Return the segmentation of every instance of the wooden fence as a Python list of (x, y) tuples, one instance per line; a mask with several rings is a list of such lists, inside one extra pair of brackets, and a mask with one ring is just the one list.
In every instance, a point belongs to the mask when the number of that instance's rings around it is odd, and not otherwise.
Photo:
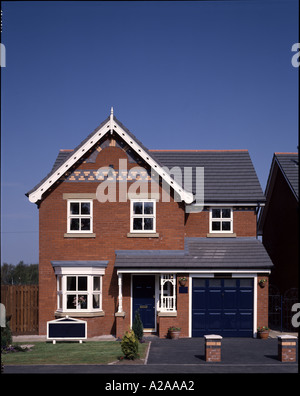
[(5, 305), (6, 311), (6, 315), (11, 317), (9, 324), (13, 335), (32, 334), (38, 334), (38, 285), (1, 285), (1, 303)]

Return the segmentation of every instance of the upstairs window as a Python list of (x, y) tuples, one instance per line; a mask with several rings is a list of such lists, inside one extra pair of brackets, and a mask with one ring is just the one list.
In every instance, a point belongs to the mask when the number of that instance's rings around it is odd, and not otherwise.
[(131, 223), (130, 232), (135, 233), (143, 233), (156, 232), (156, 200), (139, 200), (131, 200)]
[(233, 233), (232, 208), (212, 208), (210, 212), (210, 232), (213, 233)]
[(92, 200), (68, 200), (68, 233), (91, 233), (93, 228), (92, 215), (92, 210), (93, 208), (92, 204)]

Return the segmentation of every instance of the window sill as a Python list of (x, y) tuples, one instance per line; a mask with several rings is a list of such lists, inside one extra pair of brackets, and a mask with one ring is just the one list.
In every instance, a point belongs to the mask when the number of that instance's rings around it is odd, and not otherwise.
[(159, 233), (128, 233), (127, 236), (129, 238), (157, 238), (159, 237)]
[(177, 311), (159, 311), (158, 314), (159, 317), (177, 317)]
[(64, 238), (95, 238), (96, 236), (96, 234), (94, 233), (65, 233), (64, 236)]
[(90, 312), (84, 312), (84, 310), (78, 310), (78, 312), (67, 312), (55, 311), (55, 317), (67, 317), (65, 316), (74, 317), (98, 317), (105, 316), (105, 312), (104, 311)]
[(234, 237), (234, 238), (236, 237), (236, 233), (225, 233), (219, 232), (221, 233), (209, 233), (208, 232), (207, 237), (220, 237), (218, 238), (223, 237), (221, 238), (228, 237), (230, 238)]

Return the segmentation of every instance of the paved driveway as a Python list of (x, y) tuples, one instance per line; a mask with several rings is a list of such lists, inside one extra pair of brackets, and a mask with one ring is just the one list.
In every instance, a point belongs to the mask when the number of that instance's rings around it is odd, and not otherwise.
[[(278, 360), (278, 344), (277, 339), (270, 339), (265, 340), (250, 338), (222, 338), (222, 348), (221, 352), (222, 360), (220, 364), (237, 364), (241, 365), (252, 364), (271, 364), (282, 365), (283, 363)], [(192, 339), (166, 340), (159, 340), (152, 341), (148, 360), (148, 364), (205, 364), (205, 343), (204, 338), (190, 338)]]

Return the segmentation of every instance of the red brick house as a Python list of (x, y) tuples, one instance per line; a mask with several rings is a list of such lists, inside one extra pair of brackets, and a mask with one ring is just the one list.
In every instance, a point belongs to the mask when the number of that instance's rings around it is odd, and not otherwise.
[(298, 153), (275, 153), (273, 157), (265, 193), (266, 199), (266, 204), (259, 216), (258, 231), (262, 236), (262, 242), (266, 249), (274, 265), (270, 279), (271, 283), (278, 288), (281, 294), (292, 288), (298, 288), (299, 272), (299, 227), (298, 218), (299, 214), (298, 209), (299, 200), (298, 189), (299, 165), (298, 160)]
[(256, 327), (268, 324), (268, 282), (260, 283), (261, 279), (268, 280), (272, 263), (263, 245), (257, 238), (257, 213), (265, 198), (247, 150), (204, 151), (200, 150), (149, 150), (112, 114), (73, 150), (61, 150), (49, 174), (36, 186), (26, 194), (31, 202), (37, 204), (39, 211), (39, 291), (39, 334), (46, 334), (46, 322), (67, 315), (87, 321), (88, 337), (110, 334), (121, 336), (132, 325), (135, 313), (139, 310), (145, 331), (165, 337), (170, 326), (181, 327), (181, 337), (197, 337), (212, 333), (224, 336), (256, 336)]

